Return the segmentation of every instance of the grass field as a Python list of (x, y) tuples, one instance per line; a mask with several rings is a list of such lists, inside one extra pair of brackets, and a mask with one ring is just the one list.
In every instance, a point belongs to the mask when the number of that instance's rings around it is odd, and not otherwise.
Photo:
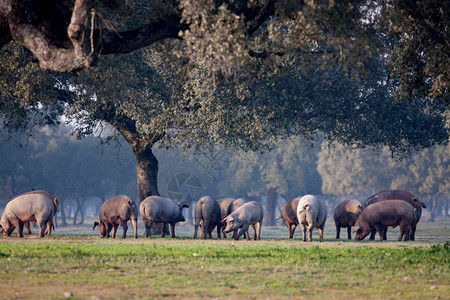
[(450, 299), (450, 220), (442, 219), (440, 223), (419, 223), (415, 242), (397, 242), (398, 229), (390, 229), (387, 242), (365, 240), (361, 242), (334, 239), (335, 231), (333, 223), (328, 222), (325, 232), (325, 242), (318, 243), (318, 232), (313, 232), (313, 243), (300, 242), (297, 233), (294, 240), (288, 240), (286, 227), (263, 227), (261, 241), (233, 241), (229, 239), (192, 240), (193, 228), (188, 225), (177, 226), (177, 239), (154, 237), (148, 239), (142, 238), (143, 228), (139, 229), (140, 239), (102, 239), (87, 227), (58, 229), (51, 237), (40, 239), (34, 235), (23, 238), (0, 238), (0, 299), (59, 299), (63, 298), (84, 299), (150, 299), (154, 298), (179, 299), (209, 298), (216, 299), (431, 299)]

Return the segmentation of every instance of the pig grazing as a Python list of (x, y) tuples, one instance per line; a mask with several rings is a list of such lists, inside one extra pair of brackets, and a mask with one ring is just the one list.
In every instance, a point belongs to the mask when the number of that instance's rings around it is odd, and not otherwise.
[(218, 238), (221, 238), (220, 230), (221, 226), (221, 211), (219, 203), (211, 197), (206, 196), (199, 199), (196, 204), (195, 209), (195, 221), (194, 238), (197, 238), (198, 227), (199, 227), (201, 222), (201, 237), (208, 238), (212, 238), (212, 232), (217, 225), (217, 232)]
[(356, 231), (355, 240), (362, 240), (375, 229), (380, 235), (380, 240), (382, 241), (388, 226), (392, 226), (394, 228), (399, 225), (400, 229), (400, 234), (398, 241), (404, 240), (405, 241), (409, 240), (409, 231), (412, 224), (418, 216), (417, 214), (417, 210), (404, 200), (390, 200), (388, 201), (383, 201), (367, 206), (359, 216), (354, 227), (354, 233)]
[[(254, 234), (254, 240), (260, 240), (261, 227), (263, 222), (264, 214), (264, 209), (260, 203), (256, 201), (251, 201), (244, 204), (238, 208), (232, 213), (222, 220), (222, 223), (226, 223), (224, 231), (226, 233), (236, 230), (241, 229), (233, 239), (238, 240), (242, 234), (245, 234), (247, 240), (251, 240), (248, 233), (249, 226), (252, 226)], [(257, 226), (257, 229), (254, 227)]]
[[(227, 214), (228, 215), (235, 211), (241, 206), (248, 202), (244, 199), (242, 198), (238, 198), (234, 200), (233, 200), (228, 207)], [(234, 230), (233, 233), (233, 238), (235, 239), (237, 234), (237, 230)], [(225, 231), (224, 234), (225, 236)]]
[[(323, 242), (323, 232), (325, 224), (327, 217), (327, 210), (325, 204), (320, 200), (316, 197), (312, 195), (307, 195), (300, 198), (297, 208), (297, 216), (299, 223), (300, 228), (302, 229), (303, 235), (303, 241), (312, 242), (312, 232), (314, 228), (319, 229), (320, 242)], [(307, 239), (307, 232), (309, 233)]]
[(13, 199), (7, 204), (0, 220), (0, 225), (5, 235), (9, 237), (16, 227), (18, 236), (19, 237), (23, 237), (23, 225), (27, 222), (37, 222), (40, 229), (39, 233), (40, 237), (44, 237), (46, 225), (51, 227), (54, 207), (50, 201), (44, 196), (40, 194), (27, 194), (25, 195), (21, 195)]
[(285, 204), (282, 209), (282, 214), (281, 219), (282, 217), (283, 221), (288, 228), (289, 232), (289, 238), (292, 239), (294, 235), (294, 232), (298, 224), (299, 224), (297, 216), (297, 208), (300, 197), (299, 197), (288, 200)]
[[(366, 207), (369, 205), (382, 201), (393, 200), (393, 199), (406, 201), (416, 209), (418, 214), (418, 218), (414, 221), (410, 229), (409, 236), (410, 234), (410, 239), (414, 241), (417, 224), (420, 220), (422, 213), (422, 208), (427, 208), (426, 204), (420, 201), (416, 196), (409, 192), (404, 190), (384, 190), (378, 193), (371, 196), (364, 201), (364, 206)], [(374, 239), (376, 230), (371, 233), (370, 239), (372, 240)], [(386, 231), (383, 239), (387, 240), (386, 239)]]
[(178, 222), (184, 222), (185, 220), (184, 215), (183, 217), (182, 209), (190, 206), (186, 204), (181, 205), (175, 202), (170, 199), (157, 196), (150, 196), (140, 203), (140, 215), (144, 222), (146, 229), (146, 236), (151, 238), (151, 228), (154, 223), (162, 223), (162, 237), (165, 237), (165, 232), (166, 224), (170, 224), (171, 234), (172, 238), (175, 238), (175, 224)]
[[(45, 190), (32, 190), (34, 191), (27, 192), (14, 197), (11, 200), (15, 199), (20, 196), (24, 195), (35, 194), (39, 194), (44, 196), (52, 203), (53, 207), (53, 217), (52, 215), (53, 219), (57, 211), (58, 213), (59, 211), (59, 198), (54, 196), (54, 195), (49, 192)], [(46, 235), (50, 235), (51, 233), (52, 228), (54, 228), (54, 223), (52, 218), (52, 222), (48, 224), (47, 228), (45, 232)], [(25, 222), (25, 226), (27, 229), (27, 233), (31, 235), (30, 222)]]
[(137, 226), (137, 207), (134, 201), (130, 197), (123, 195), (118, 195), (107, 200), (103, 203), (100, 209), (99, 216), (99, 221), (94, 222), (93, 230), (98, 224), (100, 229), (100, 235), (103, 239), (106, 236), (108, 239), (110, 236), (111, 228), (113, 231), (112, 238), (115, 238), (118, 226), (121, 225), (123, 229), (123, 238), (126, 238), (127, 229), (128, 229), (127, 223), (130, 219), (134, 230), (134, 237), (138, 239)]
[(334, 218), (336, 229), (336, 239), (340, 239), (340, 229), (341, 227), (345, 228), (346, 226), (348, 235), (348, 239), (351, 239), (351, 228), (355, 223), (358, 217), (363, 210), (363, 206), (361, 202), (352, 198), (351, 200), (346, 200), (340, 203), (335, 207), (334, 212)]

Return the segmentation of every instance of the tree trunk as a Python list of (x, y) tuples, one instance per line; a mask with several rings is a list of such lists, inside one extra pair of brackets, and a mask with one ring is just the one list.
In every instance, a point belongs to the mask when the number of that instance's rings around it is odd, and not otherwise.
[(66, 219), (66, 215), (64, 205), (64, 200), (60, 200), (59, 204), (60, 206), (61, 221), (61, 225), (62, 227), (66, 227), (67, 225)]
[(269, 189), (268, 194), (266, 206), (265, 223), (266, 226), (274, 226), (276, 225), (275, 214), (277, 203), (278, 196), (276, 187), (273, 187)]
[(126, 129), (125, 126), (115, 126), (129, 144), (136, 159), (137, 167), (137, 181), (139, 201), (141, 202), (151, 195), (159, 195), (157, 184), (158, 162), (151, 148), (158, 139), (156, 137), (152, 140), (136, 132), (136, 129), (129, 124)]
[(159, 195), (157, 184), (158, 162), (152, 151), (150, 144), (146, 149), (139, 149), (133, 150), (136, 159), (137, 165), (137, 178), (138, 192), (140, 203), (146, 198), (153, 195)]

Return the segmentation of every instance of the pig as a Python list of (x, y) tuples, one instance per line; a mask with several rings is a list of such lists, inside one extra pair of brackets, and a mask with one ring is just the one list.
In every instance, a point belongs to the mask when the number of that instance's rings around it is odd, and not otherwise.
[(99, 212), (99, 220), (94, 222), (94, 226), (93, 229), (98, 225), (100, 229), (100, 235), (103, 239), (105, 236), (109, 239), (111, 230), (113, 231), (112, 238), (115, 238), (118, 226), (121, 225), (123, 229), (123, 233), (122, 237), (126, 238), (127, 229), (128, 229), (127, 223), (130, 219), (134, 230), (134, 237), (138, 239), (137, 226), (137, 207), (134, 201), (129, 197), (125, 195), (119, 195), (111, 198), (105, 201), (102, 205)]
[(198, 228), (201, 222), (201, 237), (205, 238), (212, 238), (212, 232), (217, 225), (217, 232), (218, 238), (221, 238), (220, 230), (221, 228), (221, 209), (219, 204), (213, 197), (205, 196), (200, 198), (197, 202), (195, 206), (195, 221), (194, 238), (198, 238), (197, 237)]
[[(378, 193), (371, 196), (364, 201), (364, 207), (381, 201), (394, 200), (392, 199), (402, 200), (407, 202), (415, 208), (416, 208), (418, 214), (418, 218), (414, 221), (410, 229), (409, 235), (411, 240), (414, 241), (415, 239), (415, 233), (417, 224), (420, 220), (422, 213), (422, 208), (427, 208), (426, 204), (420, 201), (416, 196), (409, 192), (404, 190), (384, 190)], [(374, 241), (376, 231), (375, 229), (371, 234), (370, 239)], [(386, 239), (386, 230), (384, 238)]]
[[(54, 217), (57, 211), (58, 213), (59, 211), (59, 198), (54, 196), (54, 195), (49, 192), (45, 190), (34, 190), (16, 196), (11, 199), (12, 200), (20, 196), (24, 195), (35, 194), (39, 194), (45, 196), (53, 205), (53, 214), (52, 218)], [(53, 218), (51, 223), (49, 223), (45, 232), (45, 235), (49, 235), (51, 234), (51, 230), (54, 229), (54, 224), (53, 220)], [(27, 230), (27, 234), (31, 234), (30, 223), (31, 222), (25, 222), (24, 224)]]
[[(241, 229), (234, 237), (235, 240), (238, 240), (244, 233), (248, 241), (250, 239), (248, 232), (249, 226), (252, 226), (254, 234), (254, 240), (260, 240), (261, 227), (263, 222), (264, 216), (264, 208), (259, 202), (255, 201), (251, 201), (242, 205), (222, 220), (222, 224), (226, 224), (224, 231), (226, 233), (236, 230)], [(257, 229), (254, 227), (257, 226)]]
[[(234, 199), (235, 198), (224, 198), (217, 200), (220, 206), (221, 210), (221, 220), (223, 220), (228, 214), (228, 208), (232, 201), (233, 203)], [(223, 226), (222, 229), (222, 234), (225, 239), (226, 237), (226, 235), (223, 231)]]
[(162, 223), (162, 237), (165, 237), (165, 232), (166, 224), (170, 224), (171, 234), (172, 238), (175, 238), (175, 226), (177, 222), (184, 222), (185, 220), (184, 215), (183, 217), (182, 209), (190, 206), (186, 204), (182, 205), (171, 200), (172, 199), (165, 198), (158, 196), (149, 196), (141, 202), (140, 207), (140, 213), (141, 217), (144, 222), (146, 230), (146, 237), (151, 237), (151, 228), (154, 223)]
[[(242, 198), (238, 198), (234, 200), (233, 200), (228, 207), (227, 214), (228, 215), (235, 211), (241, 206), (248, 202), (244, 199)], [(233, 231), (233, 238), (235, 238), (237, 234), (237, 229)], [(225, 232), (224, 233), (225, 235)]]
[(299, 224), (297, 216), (297, 206), (300, 199), (300, 197), (299, 197), (288, 200), (285, 204), (282, 209), (282, 216), (280, 217), (288, 228), (289, 232), (289, 238), (292, 239), (294, 235), (294, 232), (298, 224)]
[(400, 229), (400, 235), (397, 241), (408, 241), (410, 238), (409, 231), (412, 224), (418, 217), (418, 211), (411, 205), (403, 200), (389, 200), (387, 201), (382, 201), (367, 206), (359, 216), (354, 226), (354, 232), (356, 232), (355, 239), (356, 241), (362, 240), (375, 229), (379, 233), (381, 242), (383, 240), (388, 226), (392, 226), (394, 228), (399, 225)]
[(336, 228), (336, 239), (340, 239), (340, 227), (347, 228), (348, 238), (350, 241), (351, 237), (351, 230), (355, 223), (358, 217), (363, 210), (363, 204), (359, 201), (355, 199), (351, 199), (343, 201), (336, 206), (334, 210), (334, 220)]
[[(319, 229), (320, 242), (323, 242), (323, 232), (326, 220), (327, 220), (327, 210), (325, 204), (320, 200), (316, 197), (312, 195), (306, 195), (301, 197), (298, 203), (297, 210), (297, 216), (299, 223), (300, 228), (302, 229), (303, 235), (303, 241), (312, 242), (312, 234), (313, 228)], [(308, 237), (306, 236), (308, 231)]]
[(48, 198), (41, 194), (26, 194), (13, 198), (6, 206), (0, 220), (0, 224), (5, 236), (10, 236), (16, 227), (18, 237), (23, 237), (23, 226), (25, 222), (37, 222), (40, 230), (39, 233), (40, 238), (44, 237), (45, 227), (51, 227), (52, 223), (52, 218), (54, 214), (54, 206), (48, 199)]

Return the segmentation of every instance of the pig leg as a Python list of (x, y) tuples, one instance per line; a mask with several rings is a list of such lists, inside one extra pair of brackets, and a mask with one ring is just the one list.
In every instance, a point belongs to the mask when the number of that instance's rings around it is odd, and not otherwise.
[[(256, 223), (258, 232), (256, 238), (258, 240), (260, 240), (261, 226), (262, 225), (261, 221)], [(294, 228), (295, 230), (295, 227)]]
[(401, 241), (403, 236), (403, 241), (408, 241), (409, 239), (409, 232), (410, 226), (405, 225), (401, 225), (400, 228), (400, 233), (401, 231), (398, 241)]
[(248, 224), (244, 224), (239, 232), (236, 236), (235, 240), (239, 240), (239, 239), (242, 235), (242, 234), (246, 233), (247, 236), (247, 240), (250, 240), (248, 236), (248, 232), (249, 226)]
[[(375, 229), (378, 233), (380, 237), (380, 241), (383, 241), (383, 234), (384, 230), (382, 225), (375, 225), (375, 227), (374, 225)], [(373, 230), (372, 231), (373, 233)]]
[(137, 225), (137, 221), (135, 219), (131, 219), (132, 226), (134, 231), (134, 237), (137, 238), (138, 238)]
[(202, 227), (204, 234), (203, 238), (205, 239), (210, 238), (211, 238), (210, 224), (209, 220), (204, 220)]
[(307, 242), (312, 242), (312, 238), (313, 226), (311, 225), (312, 226), (308, 226), (307, 230), (308, 234), (308, 237)]
[(42, 239), (44, 237), (47, 225), (47, 222), (42, 220), (39, 220), (38, 223), (39, 231), (39, 235)]
[(294, 222), (293, 224), (290, 224), (289, 229), (290, 230), (289, 234), (289, 238), (292, 239), (294, 235), (295, 230), (297, 226)]
[(112, 224), (112, 238), (115, 238), (116, 237), (116, 233), (119, 225), (118, 224), (114, 224), (113, 226)]
[(374, 240), (375, 238), (375, 237), (377, 230), (375, 229), (374, 228), (371, 232), (371, 236), (370, 234), (369, 240)]
[(123, 222), (122, 221), (121, 226), (123, 229), (123, 234), (122, 238), (126, 238), (127, 228), (128, 230), (127, 222)]
[(170, 223), (171, 237), (174, 238), (175, 238), (175, 223)]
[(161, 237), (163, 237), (164, 239), (166, 232), (166, 223), (162, 223), (161, 226), (161, 233), (162, 231)]
[[(319, 228), (319, 234), (320, 242), (323, 242), (323, 235), (324, 227), (323, 226)], [(312, 230), (311, 231), (312, 233)]]
[(415, 239), (415, 234), (417, 223), (415, 222), (413, 222), (410, 227), (409, 234), (409, 239), (412, 241), (416, 240)]
[(302, 237), (303, 235), (302, 239), (305, 243), (307, 239), (307, 237), (306, 239), (307, 233), (307, 229), (305, 225), (303, 224), (300, 225), (300, 226), (302, 230)]
[(30, 223), (32, 222), (26, 222), (25, 225), (27, 230), (27, 234), (30, 235), (32, 234), (30, 227)]
[(17, 233), (18, 237), (23, 237), (23, 229), (24, 223), (20, 221), (19, 222), (18, 220), (17, 225), (13, 222), (12, 223), (16, 226), (17, 230)]
[(251, 226), (253, 230), (253, 239), (256, 240), (257, 240), (257, 236), (256, 231), (255, 224), (252, 224)]
[(351, 234), (351, 226), (348, 226), (347, 228), (348, 238), (350, 241), (352, 237)]
[(107, 232), (106, 237), (109, 238), (110, 238), (110, 233), (112, 229), (112, 224), (108, 223), (106, 225), (106, 230)]
[(340, 239), (340, 227), (341, 229), (340, 224), (339, 222), (335, 222), (336, 232), (336, 239)]
[(221, 226), (220, 222), (217, 226), (217, 235), (220, 240), (221, 238)]
[(284, 222), (288, 229), (289, 233), (289, 238), (291, 239), (293, 235), (292, 225), (290, 222), (289, 224), (287, 220), (284, 220)]
[[(195, 220), (194, 231), (194, 237), (196, 240), (198, 233), (198, 229), (200, 225), (200, 220), (198, 219)], [(201, 230), (203, 230), (202, 228)]]
[(144, 224), (146, 229), (145, 231), (146, 237), (151, 238), (151, 229), (154, 222), (151, 220), (146, 219), (145, 221), (144, 219)]

